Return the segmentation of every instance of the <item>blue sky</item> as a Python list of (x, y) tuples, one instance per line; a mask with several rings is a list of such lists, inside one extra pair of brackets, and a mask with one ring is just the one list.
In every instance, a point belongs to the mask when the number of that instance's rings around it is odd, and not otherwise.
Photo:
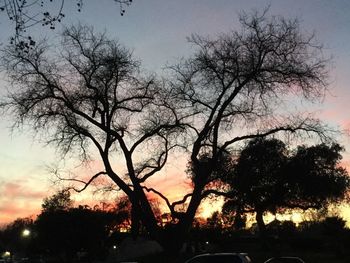
[[(350, 80), (350, 0), (273, 0), (269, 1), (259, 0), (134, 0), (123, 17), (119, 15), (119, 6), (112, 0), (85, 0), (82, 12), (77, 12), (73, 1), (65, 6), (66, 18), (63, 23), (67, 25), (79, 22), (94, 26), (97, 31), (106, 30), (109, 36), (119, 39), (121, 43), (132, 49), (135, 56), (141, 60), (144, 68), (149, 71), (161, 73), (164, 66), (172, 63), (181, 57), (185, 57), (192, 52), (191, 46), (186, 42), (186, 37), (193, 33), (214, 36), (220, 33), (238, 29), (238, 14), (244, 11), (249, 13), (253, 10), (261, 10), (270, 5), (269, 15), (279, 15), (289, 18), (298, 18), (301, 22), (302, 29), (309, 33), (315, 32), (317, 38), (325, 47), (324, 51), (326, 56), (332, 56), (332, 61), (330, 75), (330, 91), (323, 104), (314, 105), (311, 109), (317, 111), (323, 120), (341, 129), (350, 128), (350, 90), (349, 86)], [(26, 126), (20, 131), (10, 132), (11, 120), (3, 115), (0, 120), (0, 224), (13, 218), (37, 213), (40, 209), (41, 199), (52, 192), (51, 183), (47, 174), (47, 165), (57, 162), (55, 150), (44, 145), (40, 140), (33, 140), (34, 135)], [(0, 43), (6, 44), (9, 35), (9, 22), (0, 16)], [(346, 147), (345, 162), (350, 168), (350, 141), (348, 136), (339, 136), (340, 142)], [(47, 35), (50, 39), (60, 31), (60, 25), (53, 33), (41, 28), (33, 29), (37, 36)], [(0, 95), (5, 94), (7, 85), (0, 78)]]

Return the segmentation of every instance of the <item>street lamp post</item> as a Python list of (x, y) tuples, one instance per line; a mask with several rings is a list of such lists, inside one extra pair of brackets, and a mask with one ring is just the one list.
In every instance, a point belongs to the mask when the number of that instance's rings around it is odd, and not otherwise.
[(31, 240), (31, 234), (32, 234), (30, 229), (26, 228), (22, 231), (21, 235), (23, 239), (23, 254), (24, 252), (23, 256), (27, 257), (28, 255), (28, 247)]

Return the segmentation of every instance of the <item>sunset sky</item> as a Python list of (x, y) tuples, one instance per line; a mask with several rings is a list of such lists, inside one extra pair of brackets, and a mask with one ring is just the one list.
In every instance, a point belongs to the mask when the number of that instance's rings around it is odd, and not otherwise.
[[(322, 104), (313, 105), (311, 110), (327, 123), (343, 132), (350, 127), (350, 0), (344, 0), (180, 0), (134, 0), (123, 17), (119, 15), (119, 6), (112, 0), (85, 0), (82, 12), (77, 12), (73, 1), (66, 1), (64, 25), (80, 22), (84, 24), (93, 25), (96, 31), (106, 31), (110, 37), (119, 39), (121, 43), (133, 50), (135, 56), (141, 60), (146, 71), (161, 73), (164, 66), (189, 55), (193, 51), (185, 38), (193, 33), (213, 36), (239, 28), (238, 15), (244, 11), (261, 10), (270, 5), (269, 15), (279, 15), (289, 18), (298, 18), (301, 22), (301, 29), (308, 33), (314, 32), (319, 42), (324, 44), (324, 56), (333, 58), (331, 64), (329, 93)], [(41, 138), (35, 138), (35, 134), (27, 127), (11, 132), (11, 116), (3, 115), (0, 120), (0, 225), (20, 217), (35, 215), (40, 211), (42, 199), (57, 190), (60, 186), (53, 186), (48, 171), (49, 166), (58, 162), (59, 158), (55, 153), (55, 149), (45, 145)], [(155, 179), (156, 185), (174, 198), (181, 194), (187, 183), (184, 179), (184, 160), (179, 158), (169, 164), (161, 177)], [(6, 44), (13, 28), (5, 18), (4, 14), (0, 13), (0, 43)], [(350, 168), (350, 137), (340, 133), (337, 139), (345, 148), (343, 164)], [(55, 32), (32, 28), (38, 36), (52, 37), (62, 29), (59, 25)], [(0, 96), (5, 96), (7, 87), (3, 73), (0, 77)], [(75, 195), (76, 199), (91, 203), (96, 197), (86, 194), (79, 196)], [(95, 165), (90, 163), (91, 167), (76, 167), (74, 171), (88, 173)], [(350, 208), (344, 208), (343, 215), (350, 221)]]

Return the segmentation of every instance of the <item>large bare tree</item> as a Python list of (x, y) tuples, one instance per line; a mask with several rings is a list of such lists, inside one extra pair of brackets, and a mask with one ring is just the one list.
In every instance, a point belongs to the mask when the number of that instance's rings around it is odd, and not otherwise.
[[(44, 42), (38, 44), (29, 52), (19, 50), (12, 46), (3, 53), (2, 64), (6, 66), (9, 77), (18, 88), (9, 94), (9, 100), (1, 105), (10, 109), (19, 123), (30, 122), (36, 131), (46, 133), (49, 142), (61, 149), (63, 155), (75, 150), (83, 160), (87, 160), (92, 145), (96, 149), (104, 165), (104, 169), (94, 175), (87, 182), (77, 178), (71, 178), (71, 180), (85, 184), (79, 191), (84, 189), (97, 178), (106, 175), (129, 197), (134, 209), (152, 236), (157, 238), (159, 227), (142, 185), (165, 165), (170, 150), (175, 146), (171, 138), (181, 127), (175, 113), (169, 103), (168, 94), (154, 76), (141, 76), (139, 62), (133, 59), (131, 52), (115, 41), (110, 40), (103, 34), (94, 34), (91, 28), (77, 25), (64, 31), (60, 50), (55, 52), (48, 49)], [(121, 151), (126, 166), (120, 170), (112, 165), (119, 156), (114, 151)], [(144, 150), (148, 145), (154, 148), (153, 152), (147, 156)]]
[[(160, 81), (153, 77), (142, 76), (139, 72), (139, 63), (133, 59), (131, 53), (116, 42), (109, 40), (103, 35), (94, 34), (91, 29), (79, 26), (64, 30), (62, 46), (59, 53), (47, 53), (47, 48), (42, 42), (27, 53), (12, 47), (5, 50), (2, 57), (2, 63), (15, 87), (7, 100), (1, 104), (2, 108), (9, 109), (17, 122), (22, 123), (29, 121), (37, 131), (45, 131), (49, 140), (66, 153), (78, 148), (84, 159), (94, 145), (104, 165), (104, 169), (85, 182), (83, 189), (99, 176), (106, 175), (126, 194), (132, 203), (135, 219), (140, 219), (152, 237), (161, 242), (163, 246), (179, 247), (192, 223), (196, 212), (202, 200), (211, 194), (221, 194), (210, 186), (217, 176), (217, 171), (225, 153), (244, 140), (283, 132), (315, 134), (325, 137), (324, 128), (319, 121), (306, 116), (282, 116), (283, 98), (291, 94), (299, 98), (313, 100), (325, 92), (326, 62), (319, 53), (321, 47), (314, 45), (312, 37), (302, 35), (297, 21), (287, 21), (281, 18), (266, 19), (266, 15), (241, 16), (241, 31), (221, 35), (213, 39), (193, 35), (190, 40), (197, 49), (192, 57), (172, 67), (173, 77)], [(170, 151), (180, 144), (188, 150), (193, 187), (181, 200), (172, 202), (154, 186), (147, 186), (147, 181), (163, 168), (167, 161)], [(153, 192), (167, 204), (175, 224), (164, 230), (157, 221), (147, 196), (146, 192)], [(113, 163), (116, 150), (124, 157), (126, 174), (121, 173)], [(153, 151), (143, 151), (147, 145), (152, 145)]]
[(318, 100), (324, 96), (327, 86), (326, 82), (327, 72), (327, 59), (323, 59), (321, 46), (315, 44), (312, 36), (307, 36), (300, 32), (298, 20), (286, 20), (280, 17), (267, 18), (265, 11), (263, 14), (243, 15), (239, 18), (242, 26), (241, 31), (236, 31), (213, 38), (194, 35), (188, 39), (196, 49), (195, 54), (190, 58), (171, 68), (175, 74), (172, 83), (179, 105), (183, 105), (182, 115), (192, 113), (189, 126), (193, 136), (187, 139), (190, 141), (190, 168), (193, 184), (193, 190), (185, 196), (189, 201), (182, 224), (185, 229), (189, 226), (202, 199), (211, 194), (222, 194), (213, 187), (213, 183), (219, 174), (222, 163), (225, 159), (225, 155), (248, 139), (270, 136), (279, 133), (285, 133), (312, 136), (312, 134), (324, 139), (328, 137), (326, 133), (327, 128), (318, 120), (305, 113), (289, 113), (288, 106), (288, 101), (291, 97), (311, 101)]

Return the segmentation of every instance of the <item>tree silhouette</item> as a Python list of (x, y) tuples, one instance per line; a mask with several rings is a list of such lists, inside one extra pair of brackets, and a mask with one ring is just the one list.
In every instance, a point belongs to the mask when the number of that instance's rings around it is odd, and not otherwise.
[[(1, 108), (10, 110), (19, 124), (29, 122), (36, 131), (45, 133), (50, 143), (56, 145), (64, 154), (73, 153), (87, 161), (90, 152), (100, 155), (104, 168), (86, 181), (79, 178), (69, 179), (84, 186), (77, 191), (82, 191), (98, 177), (107, 176), (126, 194), (148, 233), (163, 245), (178, 249), (192, 223), (198, 207), (203, 199), (212, 194), (220, 194), (211, 184), (219, 175), (218, 170), (225, 154), (234, 146), (248, 139), (265, 136), (280, 132), (292, 132), (298, 135), (304, 132), (326, 137), (325, 129), (318, 120), (301, 116), (286, 116), (280, 119), (283, 96), (291, 93), (310, 100), (317, 98), (325, 90), (326, 60), (319, 56), (320, 48), (313, 43), (313, 39), (300, 33), (298, 21), (287, 21), (282, 18), (267, 19), (264, 15), (241, 16), (242, 31), (222, 35), (215, 39), (193, 36), (189, 39), (198, 48), (193, 56), (172, 67), (173, 79), (159, 81), (153, 76), (141, 75), (139, 62), (133, 59), (131, 52), (117, 42), (110, 40), (103, 34), (96, 34), (90, 29), (81, 25), (64, 30), (61, 50), (52, 54), (44, 43), (40, 43), (27, 53), (10, 46), (3, 54), (2, 63), (16, 88), (9, 95), (8, 99), (1, 104)], [(183, 146), (190, 154), (190, 168), (193, 188), (180, 200), (172, 202), (153, 185), (147, 185), (148, 179), (154, 176), (165, 166), (169, 154), (178, 146)], [(163, 230), (147, 197), (147, 191), (157, 195), (167, 206), (175, 223)], [(124, 159), (126, 173), (112, 164), (118, 153)]]
[[(3, 244), (2, 251), (9, 251), (12, 253), (23, 256), (28, 256), (29, 253), (34, 253), (36, 252), (33, 246), (33, 241), (35, 238), (35, 226), (33, 220), (30, 218), (18, 218), (4, 228), (1, 234), (1, 240)], [(29, 231), (27, 236), (24, 231)]]
[(42, 211), (45, 212), (51, 212), (63, 210), (67, 210), (73, 206), (73, 202), (70, 197), (70, 192), (67, 190), (63, 190), (59, 191), (50, 197), (44, 198), (42, 205)]
[(348, 198), (347, 195), (350, 186), (350, 182), (347, 171), (347, 170), (339, 164), (342, 158), (341, 153), (343, 149), (340, 145), (336, 144), (328, 145), (324, 144), (320, 144), (308, 147), (304, 146), (299, 146), (296, 152), (291, 158), (287, 166), (287, 172), (290, 183), (295, 187), (292, 192), (294, 195), (289, 197), (288, 207), (293, 208), (307, 209), (309, 208), (320, 209), (330, 203), (336, 204)]
[[(157, 236), (159, 229), (155, 216), (142, 184), (159, 171), (165, 165), (169, 151), (176, 146), (172, 141), (181, 127), (180, 122), (168, 101), (168, 94), (153, 76), (144, 76), (139, 73), (139, 62), (133, 59), (130, 51), (123, 47), (118, 42), (107, 39), (104, 34), (94, 34), (91, 28), (77, 26), (64, 30), (62, 45), (61, 58), (49, 58), (46, 52), (47, 48), (44, 43), (39, 43), (30, 53), (20, 52), (11, 46), (7, 51), (3, 61), (12, 61), (12, 66), (8, 65), (9, 73), (18, 84), (23, 83), (28, 89), (23, 92), (15, 92), (10, 95), (11, 99), (7, 104), (21, 120), (32, 120), (36, 131), (50, 131), (50, 142), (56, 145), (65, 154), (75, 149), (83, 160), (87, 160), (92, 144), (100, 155), (105, 169), (97, 173), (88, 180), (72, 180), (84, 186), (76, 191), (82, 191), (97, 178), (107, 175), (128, 197), (133, 207), (142, 217), (143, 224), (153, 236)], [(117, 171), (113, 164), (116, 147), (120, 150), (126, 163), (127, 175), (123, 170)], [(144, 155), (139, 162), (140, 154), (147, 145), (152, 145), (154, 151), (150, 151), (150, 155)]]
[[(68, 4), (63, 0), (0, 0), (0, 15), (6, 15), (9, 20), (13, 22), (14, 26), (14, 33), (11, 39), (11, 43), (21, 50), (27, 51), (31, 48), (36, 45), (36, 42), (29, 32), (31, 27), (40, 26), (47, 26), (52, 30), (56, 28), (57, 23), (60, 23), (65, 18), (64, 7)], [(126, 10), (126, 7), (132, 3), (132, 0), (113, 0), (114, 2), (119, 4), (120, 10), (120, 15), (123, 16)], [(76, 8), (78, 12), (81, 12), (85, 1), (81, 0), (75, 0), (76, 4)]]
[(297, 208), (305, 210), (312, 208), (318, 209), (331, 203), (336, 203), (344, 200), (349, 189), (350, 183), (346, 170), (338, 165), (341, 159), (340, 151), (343, 149), (337, 144), (333, 144), (329, 146), (321, 144), (309, 147), (303, 146), (299, 146), (295, 153), (289, 153), (285, 145), (282, 141), (275, 139), (267, 139), (259, 138), (249, 142), (246, 147), (242, 150), (237, 160), (231, 167), (230, 173), (226, 176), (222, 177), (224, 182), (230, 184), (230, 196), (225, 205), (225, 209), (233, 211), (240, 210), (244, 212), (252, 212), (256, 213), (256, 221), (262, 234), (265, 230), (265, 224), (263, 218), (263, 213), (270, 212), (274, 214), (282, 209), (293, 209)]
[(324, 91), (326, 74), (325, 69), (326, 61), (319, 56), (319, 47), (313, 43), (312, 37), (305, 37), (300, 33), (298, 21), (289, 21), (279, 18), (267, 19), (265, 14), (255, 14), (251, 16), (243, 15), (240, 20), (242, 27), (241, 31), (221, 35), (214, 39), (193, 35), (189, 40), (198, 49), (193, 56), (173, 67), (174, 77), (173, 84), (183, 116), (190, 116), (189, 125), (190, 136), (189, 141), (191, 176), (193, 183), (193, 191), (184, 196), (184, 200), (190, 199), (182, 225), (185, 229), (190, 225), (201, 200), (211, 194), (222, 194), (212, 188), (212, 181), (216, 179), (217, 170), (226, 153), (236, 146), (248, 139), (263, 137), (280, 132), (290, 132), (296, 134), (304, 132), (313, 133), (324, 136), (324, 130), (319, 121), (306, 116), (287, 116), (282, 113), (284, 96), (288, 94), (298, 95), (305, 99), (317, 99)]
[(91, 209), (87, 206), (80, 206), (76, 208), (71, 208), (64, 210), (58, 210), (44, 211), (40, 214), (35, 222), (38, 233), (38, 240), (42, 252), (47, 253), (49, 257), (57, 257), (63, 262), (70, 262), (76, 258), (78, 252), (86, 253), (90, 260), (102, 259), (107, 255), (108, 247), (108, 239), (110, 232), (113, 228), (117, 218), (113, 212), (109, 211), (95, 210)]
[(246, 212), (256, 212), (256, 220), (260, 230), (263, 232), (265, 228), (263, 217), (263, 213), (268, 212), (275, 213), (285, 200), (285, 194), (289, 191), (285, 176), (285, 169), (288, 157), (286, 146), (282, 141), (275, 139), (268, 140), (264, 138), (258, 138), (249, 142), (245, 148), (241, 152), (236, 162), (230, 168), (231, 170), (227, 176), (223, 177), (225, 183), (229, 184), (231, 189), (230, 194), (233, 198), (229, 198), (224, 207), (227, 210)]

